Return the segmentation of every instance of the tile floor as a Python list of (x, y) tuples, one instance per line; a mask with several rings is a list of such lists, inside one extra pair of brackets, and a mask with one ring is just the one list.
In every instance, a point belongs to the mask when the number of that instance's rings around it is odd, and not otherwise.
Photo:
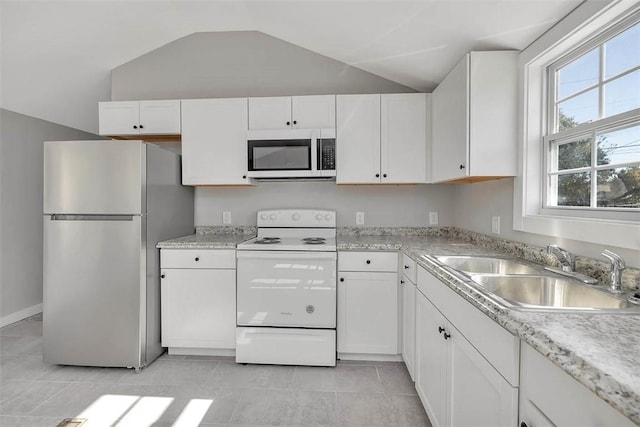
[(41, 426), (56, 427), (64, 418), (88, 418), (84, 426), (251, 426), (431, 426), (403, 363), (339, 362), (337, 368), (276, 366), (268, 365), (238, 365), (230, 358), (174, 356), (164, 355), (138, 374), (126, 369), (74, 367), (44, 364), (42, 360), (42, 317), (36, 316), (0, 329), (0, 427)]

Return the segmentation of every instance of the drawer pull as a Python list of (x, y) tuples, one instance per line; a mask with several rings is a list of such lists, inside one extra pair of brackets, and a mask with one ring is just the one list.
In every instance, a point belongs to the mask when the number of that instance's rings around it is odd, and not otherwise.
[(163, 280), (165, 278), (165, 274), (163, 274), (160, 276)]
[(344, 282), (344, 278), (340, 278), (340, 282)]
[(444, 335), (444, 339), (446, 340), (452, 337), (451, 336), (451, 335), (445, 332)]
[(441, 335), (442, 331), (443, 333), (445, 329), (443, 327), (439, 326), (438, 329), (438, 331)]
[(196, 262), (199, 261), (199, 257), (195, 257), (195, 260)]
[(408, 265), (404, 265), (405, 270), (406, 269), (409, 269), (410, 267)]
[(366, 260), (366, 264), (371, 264), (371, 260)]

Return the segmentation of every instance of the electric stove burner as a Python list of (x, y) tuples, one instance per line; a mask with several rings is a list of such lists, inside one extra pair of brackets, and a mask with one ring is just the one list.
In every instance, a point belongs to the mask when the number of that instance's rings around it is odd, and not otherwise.
[(309, 237), (307, 238), (303, 238), (302, 241), (306, 244), (312, 244), (310, 245), (317, 244), (324, 244), (326, 243), (326, 239), (322, 237)]
[(260, 244), (276, 244), (281, 242), (280, 238), (276, 237), (264, 237), (262, 238), (257, 240), (253, 243)]

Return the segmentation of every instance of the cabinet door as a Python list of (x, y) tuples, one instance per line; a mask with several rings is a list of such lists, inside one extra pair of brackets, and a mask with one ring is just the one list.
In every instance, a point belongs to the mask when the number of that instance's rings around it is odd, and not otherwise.
[(515, 426), (518, 418), (518, 389), (510, 385), (465, 338), (458, 330), (450, 326), (446, 329), (450, 336), (447, 342), (450, 348), (450, 389), (449, 396), (450, 426), (455, 427), (478, 426), (483, 427)]
[(453, 69), (433, 92), (432, 99), (432, 152), (431, 156), (432, 164), (432, 181), (436, 182), (449, 180), (468, 176), (469, 106), (469, 55), (467, 54)]
[(416, 287), (404, 276), (402, 285), (403, 307), (402, 342), (402, 353), (403, 359), (411, 377), (415, 382), (415, 339), (415, 325), (416, 317), (415, 308), (416, 302)]
[(444, 330), (440, 333), (440, 329), (445, 329), (447, 325), (446, 319), (442, 315), (428, 300), (421, 292), (416, 292), (416, 366), (417, 372), (416, 389), (431, 422), (434, 427), (443, 427), (448, 425), (447, 418), (447, 394), (448, 362), (447, 343), (443, 337)]
[(99, 135), (135, 135), (139, 134), (139, 101), (125, 101), (123, 102), (99, 102)]
[(380, 183), (380, 95), (374, 95), (337, 95), (336, 100), (336, 121), (337, 133), (336, 150), (337, 154), (336, 158), (337, 172), (336, 183), (342, 184)]
[(140, 101), (139, 106), (140, 124), (139, 128), (140, 134), (171, 135), (179, 135), (181, 132), (180, 100), (167, 100), (165, 101)]
[(247, 176), (247, 144), (246, 140), (247, 124), (247, 98), (234, 98), (230, 99), (214, 99), (182, 100), (182, 169), (183, 185), (193, 185), (248, 184)]
[(259, 98), (249, 98), (249, 129), (256, 130), (291, 129), (292, 125), (291, 120), (291, 114), (292, 108), (291, 101), (291, 97), (261, 97)]
[(413, 93), (409, 94), (381, 94), (381, 174), (383, 183), (426, 183), (426, 153), (427, 99), (429, 95), (421, 93)]
[(162, 329), (162, 345), (168, 347), (234, 349), (235, 345), (236, 308), (235, 297), (235, 270), (229, 269), (163, 269), (161, 285)]
[(292, 97), (292, 122), (293, 128), (304, 129), (335, 129), (336, 119), (335, 95), (318, 95), (316, 96), (296, 96)]
[(393, 354), (398, 354), (398, 324), (397, 299), (398, 295), (397, 280), (397, 273), (374, 273), (340, 272), (338, 286), (338, 322), (337, 326), (338, 342), (338, 352), (348, 353)]

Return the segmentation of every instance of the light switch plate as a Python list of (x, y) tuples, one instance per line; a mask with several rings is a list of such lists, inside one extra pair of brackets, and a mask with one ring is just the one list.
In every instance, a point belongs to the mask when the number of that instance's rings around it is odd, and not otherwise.
[(493, 216), (492, 219), (492, 233), (496, 234), (500, 234), (500, 216)]
[(438, 213), (437, 211), (435, 212), (429, 212), (429, 225), (437, 225), (438, 223)]
[(229, 211), (223, 211), (223, 224), (227, 225), (231, 224), (231, 212)]
[(364, 212), (356, 212), (356, 225), (364, 225), (365, 221), (365, 216)]

